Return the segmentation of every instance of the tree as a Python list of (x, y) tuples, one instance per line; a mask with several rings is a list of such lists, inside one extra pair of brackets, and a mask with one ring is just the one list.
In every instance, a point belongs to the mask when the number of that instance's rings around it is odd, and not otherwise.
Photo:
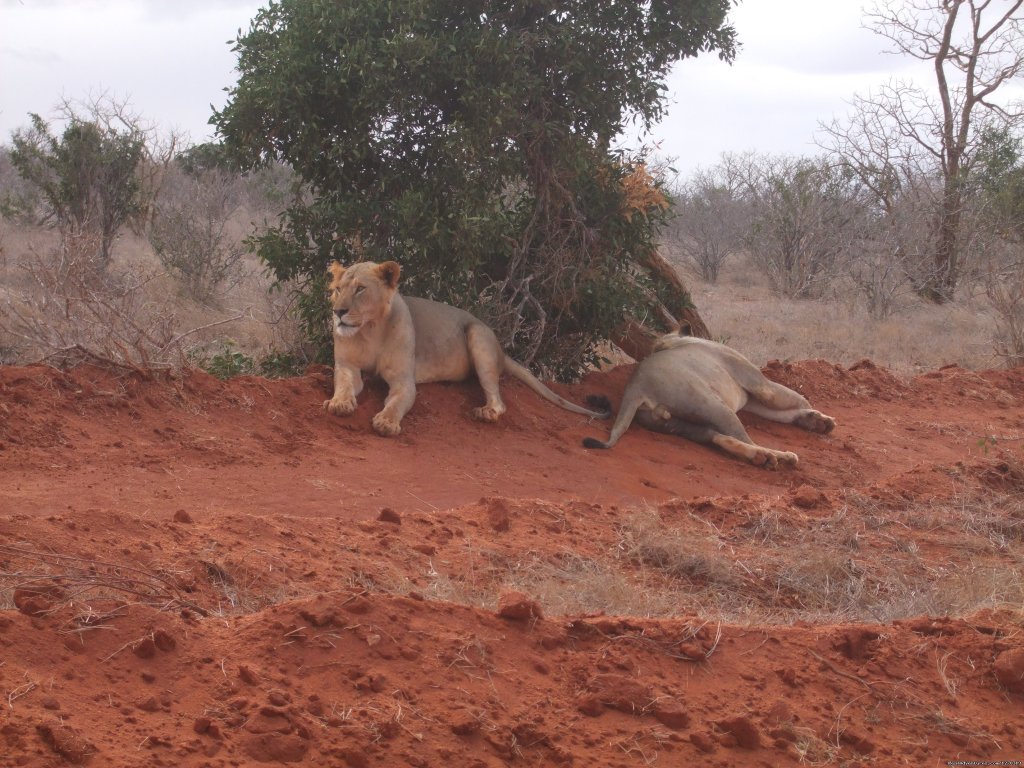
[(202, 303), (213, 304), (219, 292), (238, 284), (242, 277), (241, 260), (245, 252), (244, 247), (227, 233), (229, 219), (239, 206), (243, 180), (237, 173), (214, 166), (207, 169), (175, 169), (165, 183), (159, 209), (150, 227), (149, 241), (162, 265), (178, 279), (189, 296)]
[(612, 152), (611, 143), (629, 119), (650, 127), (662, 114), (665, 75), (676, 60), (715, 50), (725, 60), (734, 56), (734, 30), (725, 23), (730, 0), (621, 3), (557, 0), (451, 2), (447, 0), (356, 0), (343, 4), (313, 0), (282, 0), (259, 12), (248, 31), (235, 41), (240, 76), (224, 108), (211, 118), (226, 145), (245, 166), (277, 160), (293, 167), (309, 194), (288, 209), (281, 224), (252, 243), (280, 281), (296, 280), (305, 293), (307, 327), (323, 334), (315, 309), (324, 305), (315, 289), (327, 259), (395, 258), (405, 265), (406, 291), (469, 307), (495, 327), (503, 341), (523, 361), (543, 363), (555, 374), (573, 375), (594, 355), (595, 344), (632, 318), (663, 320), (689, 298), (650, 276), (656, 229), (665, 212), (665, 197), (638, 160)]
[(1009, 367), (1024, 366), (1024, 137), (1005, 130), (987, 132), (982, 138), (971, 195), (982, 235), (975, 238), (975, 248), (985, 255), (984, 286), (995, 316), (993, 339), (995, 351)]
[(716, 283), (724, 261), (730, 258), (741, 248), (745, 225), (749, 218), (749, 208), (742, 198), (738, 179), (729, 173), (729, 164), (723, 163), (709, 169), (700, 169), (674, 193), (674, 216), (669, 226), (670, 234), (675, 242), (675, 246), (706, 283)]
[(903, 3), (879, 3), (868, 16), (872, 29), (893, 43), (896, 52), (927, 62), (934, 72), (934, 93), (914, 84), (896, 81), (882, 87), (876, 95), (854, 97), (854, 115), (847, 125), (837, 120), (825, 128), (833, 149), (876, 193), (884, 210), (909, 180), (919, 185), (921, 178), (906, 171), (917, 168), (938, 180), (928, 244), (931, 266), (924, 274), (911, 273), (920, 294), (938, 303), (951, 300), (964, 270), (961, 240), (965, 199), (981, 136), (988, 130), (1022, 124), (1024, 110), (998, 103), (997, 92), (1024, 72), (1024, 0), (909, 0)]
[(982, 202), (982, 215), (996, 234), (1019, 245), (1024, 245), (1024, 135), (1018, 136), (1005, 129), (998, 129), (986, 132), (982, 135), (977, 156), (978, 170), (971, 189)]
[(111, 246), (116, 235), (129, 218), (139, 210), (140, 190), (137, 172), (144, 155), (144, 141), (139, 133), (131, 130), (119, 131), (73, 115), (59, 138), (52, 134), (49, 126), (39, 115), (31, 114), (31, 129), (14, 131), (11, 161), (23, 179), (40, 191), (45, 217), (54, 219), (63, 237), (81, 238), (92, 232), (99, 243), (93, 267), (103, 268), (109, 263)]
[(818, 296), (835, 272), (836, 264), (848, 245), (851, 228), (855, 220), (857, 190), (842, 171), (831, 166), (821, 158), (786, 156), (747, 156), (726, 156), (724, 163), (731, 167), (730, 175), (738, 179), (750, 213), (750, 220), (744, 236), (745, 244), (753, 262), (762, 270), (775, 290), (788, 297), (803, 298)]

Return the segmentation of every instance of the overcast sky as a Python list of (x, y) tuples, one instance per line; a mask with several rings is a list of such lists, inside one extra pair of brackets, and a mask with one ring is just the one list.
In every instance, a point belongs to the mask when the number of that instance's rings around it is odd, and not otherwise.
[[(130, 102), (133, 111), (162, 129), (185, 131), (194, 143), (213, 138), (208, 121), (212, 106), (223, 107), (226, 89), (236, 81), (235, 58), (229, 43), (265, 2), (245, 0), (0, 0), (0, 142), (9, 143), (12, 130), (27, 125), (29, 111), (50, 119), (61, 98), (77, 100), (104, 93)], [(677, 158), (676, 167), (682, 173), (714, 164), (723, 152), (813, 153), (817, 122), (846, 113), (850, 97), (905, 73), (907, 62), (883, 52), (887, 41), (861, 27), (863, 0), (744, 0), (730, 15), (742, 45), (734, 65), (725, 65), (712, 55), (679, 63), (669, 83), (670, 100), (667, 117), (646, 140), (659, 145), (661, 153)]]

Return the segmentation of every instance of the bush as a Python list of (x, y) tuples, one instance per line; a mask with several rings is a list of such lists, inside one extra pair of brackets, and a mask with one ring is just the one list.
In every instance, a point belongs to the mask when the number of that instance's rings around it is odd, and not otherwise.
[(241, 279), (240, 263), (246, 248), (225, 233), (225, 227), (237, 206), (239, 179), (238, 175), (216, 170), (207, 170), (191, 175), (176, 173), (167, 185), (163, 201), (153, 222), (149, 236), (150, 243), (163, 266), (181, 282), (189, 296), (203, 303), (212, 303), (220, 290), (230, 288)]
[(298, 353), (273, 350), (263, 357), (257, 359), (237, 349), (234, 341), (226, 341), (219, 352), (213, 354), (197, 353), (193, 355), (193, 364), (223, 381), (241, 375), (258, 375), (268, 378), (286, 378), (301, 375), (308, 364), (305, 358)]
[(670, 222), (668, 231), (675, 247), (706, 283), (716, 283), (723, 264), (742, 248), (745, 228), (749, 225), (750, 210), (727, 166), (722, 165), (707, 171), (699, 171), (683, 186), (674, 192), (674, 215)]
[(802, 298), (820, 296), (825, 285), (835, 275), (835, 266), (848, 244), (849, 225), (855, 210), (855, 199), (841, 174), (832, 169), (824, 160), (780, 156), (763, 158), (747, 165), (744, 180), (746, 198), (750, 201), (753, 219), (745, 244), (753, 260), (764, 272), (775, 290), (787, 297)]
[(252, 357), (235, 348), (233, 342), (226, 342), (221, 352), (209, 356), (199, 355), (195, 360), (196, 364), (202, 369), (220, 379), (225, 380), (241, 375), (252, 375), (256, 370), (256, 362)]

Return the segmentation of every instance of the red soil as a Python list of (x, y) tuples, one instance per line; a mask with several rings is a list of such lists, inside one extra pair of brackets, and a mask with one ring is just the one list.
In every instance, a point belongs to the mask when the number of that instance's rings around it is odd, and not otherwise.
[[(1024, 759), (1024, 619), (1007, 609), (977, 611), (964, 617), (920, 616), (880, 623), (726, 623), (689, 603), (683, 578), (673, 618), (557, 614), (548, 599), (502, 588), (518, 562), (563, 563), (570, 557), (606, 558), (618, 545), (623, 520), (640, 509), (696, 541), (713, 526), (738, 564), (757, 558), (756, 541), (738, 535), (768, 512), (789, 531), (807, 533), (843, 515), (858, 537), (854, 558), (864, 572), (891, 567), (894, 539), (926, 559), (936, 577), (997, 562), (1019, 568), (1020, 507), (1006, 512), (1007, 548), (965, 547), (962, 526), (915, 527), (886, 517), (959, 494), (1024, 491), (1024, 372), (971, 372), (952, 367), (905, 381), (867, 362), (846, 369), (821, 361), (768, 365), (769, 376), (801, 391), (839, 423), (830, 437), (745, 417), (755, 441), (800, 454), (798, 468), (769, 472), (672, 437), (632, 429), (612, 451), (587, 451), (580, 440), (608, 428), (553, 407), (513, 381), (503, 383), (509, 410), (498, 425), (478, 424), (467, 415), (481, 397), (475, 384), (423, 386), (398, 438), (380, 439), (369, 428), (383, 392), (371, 386), (353, 417), (335, 418), (321, 412), (330, 378), (323, 370), (294, 380), (117, 377), (89, 367), (63, 373), (40, 367), (0, 367), (0, 766), (219, 766), (292, 763), (315, 766), (945, 765), (947, 760)], [(618, 397), (630, 370), (623, 367), (560, 390), (576, 402), (593, 392)], [(488, 588), (463, 604), (441, 601), (435, 588), (442, 576), (456, 593)], [(752, 571), (736, 589), (765, 595), (765, 579)], [(853, 496), (878, 505), (868, 522)]]

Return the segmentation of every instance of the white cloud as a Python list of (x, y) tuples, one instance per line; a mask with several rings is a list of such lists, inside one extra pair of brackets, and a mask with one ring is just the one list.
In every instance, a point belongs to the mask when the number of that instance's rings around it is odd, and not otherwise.
[(844, 74), (870, 72), (878, 68), (878, 37), (862, 27), (861, 0), (786, 0), (786, 2), (742, 2), (731, 15), (743, 46), (738, 60), (746, 66), (768, 65), (796, 72)]
[(0, 32), (0, 70), (4, 71), (0, 109), (0, 140), (6, 141), (14, 129), (27, 124), (29, 111), (49, 118), (61, 99), (81, 100), (107, 93), (118, 100), (127, 99), (134, 111), (166, 131), (176, 129), (187, 132), (195, 142), (210, 139), (213, 130), (206, 124), (211, 112), (210, 105), (224, 106), (224, 89), (236, 82), (235, 59), (227, 41), (247, 26), (260, 4), (251, 0), (151, 2), (81, 0), (20, 3), (4, 0), (4, 24)]
[(716, 163), (723, 153), (749, 151), (811, 155), (819, 150), (814, 142), (819, 123), (847, 113), (851, 97), (908, 70), (904, 61), (882, 53), (887, 42), (862, 26), (862, 0), (788, 0), (769, 3), (748, 1), (740, 4), (730, 16), (742, 46), (731, 65), (710, 56), (678, 63), (670, 77), (668, 114), (648, 139), (658, 143), (661, 155), (676, 158), (674, 166), (681, 174)]
[[(181, 129), (197, 142), (212, 138), (211, 104), (220, 109), (227, 99), (224, 89), (236, 83), (235, 58), (229, 43), (266, 1), (254, 0), (0, 0), (0, 72), (0, 141), (8, 141), (11, 131), (27, 124), (29, 111), (49, 117), (61, 99), (79, 100), (105, 92), (118, 99), (128, 99), (134, 111), (165, 130)], [(662, 153), (678, 157), (681, 172), (716, 162), (722, 152), (747, 150), (800, 153), (816, 151), (813, 141), (818, 122), (846, 112), (853, 92), (866, 92), (902, 70), (903, 60), (884, 54), (885, 40), (862, 28), (862, 0), (745, 0), (730, 13), (743, 47), (731, 67), (712, 55), (679, 63), (668, 82), (670, 100), (665, 118), (649, 139), (660, 143)]]

